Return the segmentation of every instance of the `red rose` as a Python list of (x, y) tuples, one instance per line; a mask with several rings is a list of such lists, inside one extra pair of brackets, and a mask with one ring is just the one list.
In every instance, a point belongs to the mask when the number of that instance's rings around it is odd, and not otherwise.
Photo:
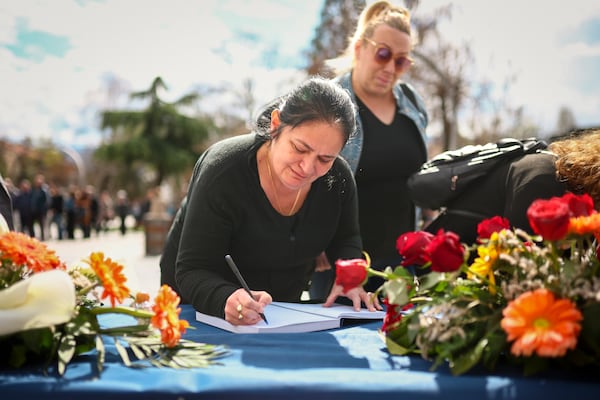
[(507, 218), (497, 216), (491, 217), (493, 218), (486, 219), (480, 222), (477, 227), (478, 239), (489, 239), (494, 232), (499, 232), (505, 229), (510, 229), (510, 224)]
[(391, 332), (402, 319), (402, 315), (399, 309), (397, 309), (401, 306), (395, 304), (389, 303), (387, 297), (383, 299), (383, 302), (386, 307), (386, 313), (384, 317), (382, 326), (381, 330), (385, 333)]
[(436, 235), (428, 245), (425, 250), (429, 253), (431, 261), (431, 270), (438, 272), (452, 272), (458, 270), (464, 261), (464, 249), (459, 239), (458, 235), (453, 232), (446, 232), (441, 228)]
[(539, 199), (534, 201), (528, 209), (527, 214), (530, 224), (534, 232), (540, 235), (546, 240), (558, 240), (564, 238), (568, 230), (570, 215), (570, 211), (567, 202), (558, 197), (554, 197), (550, 199)]
[(362, 286), (365, 282), (367, 278), (367, 272), (368, 264), (366, 260), (362, 259), (358, 259), (340, 260), (342, 259), (336, 261), (336, 279), (335, 283), (342, 286), (344, 293), (356, 287)]
[(401, 321), (405, 312), (413, 307), (413, 303), (408, 303), (401, 307), (399, 305), (390, 303), (386, 296), (383, 300), (384, 306), (385, 304), (386, 313), (384, 317), (382, 326), (381, 330), (385, 333), (389, 333), (394, 330)]
[(561, 197), (562, 201), (568, 205), (570, 213), (570, 217), (589, 216), (594, 212), (594, 206), (593, 199), (587, 194), (580, 195), (576, 195), (572, 193), (567, 193)]
[(424, 249), (430, 243), (434, 236), (433, 234), (423, 231), (418, 231), (414, 232), (407, 232), (398, 237), (396, 243), (396, 247), (399, 253), (402, 257), (401, 265), (405, 266), (418, 265), (423, 265), (429, 261), (429, 256)]

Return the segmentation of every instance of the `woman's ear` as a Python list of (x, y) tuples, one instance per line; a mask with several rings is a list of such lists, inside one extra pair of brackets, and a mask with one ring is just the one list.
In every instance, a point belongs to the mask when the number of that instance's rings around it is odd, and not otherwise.
[(363, 46), (363, 39), (360, 39), (356, 41), (354, 45), (354, 50), (353, 59), (355, 60), (359, 59), (362, 46)]
[(273, 132), (277, 130), (279, 128), (280, 124), (280, 116), (279, 111), (278, 109), (274, 109), (271, 113), (271, 125), (270, 123), (271, 132)]

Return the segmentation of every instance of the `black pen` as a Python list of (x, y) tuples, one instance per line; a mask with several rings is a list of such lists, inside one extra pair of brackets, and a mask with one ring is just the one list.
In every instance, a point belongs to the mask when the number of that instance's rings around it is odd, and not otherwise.
[[(235, 263), (230, 255), (226, 255), (225, 258), (227, 263), (230, 267), (233, 272), (236, 276), (239, 282), (242, 286), (245, 289), (252, 299), (256, 301), (250, 289), (241, 274)], [(268, 324), (268, 322), (264, 314), (260, 313), (261, 318), (263, 319), (266, 324)]]

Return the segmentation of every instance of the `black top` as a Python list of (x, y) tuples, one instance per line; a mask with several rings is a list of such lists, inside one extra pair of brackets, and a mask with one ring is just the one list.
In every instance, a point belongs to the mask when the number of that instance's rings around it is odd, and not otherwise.
[[(361, 258), (362, 245), (359, 230), (355, 182), (348, 164), (338, 156), (328, 173), (314, 182), (300, 210), (290, 217), (280, 215), (272, 206), (261, 187), (257, 168), (256, 153), (265, 140), (254, 134), (247, 134), (224, 140), (210, 147), (197, 161), (187, 196), (187, 202), (180, 212), (171, 230), (161, 265), (170, 263), (165, 256), (176, 254), (175, 280), (182, 297), (190, 301), (196, 310), (224, 318), (225, 301), (233, 292), (241, 287), (225, 261), (225, 254), (231, 255), (251, 289), (268, 291), (275, 301), (299, 301), (313, 271), (315, 258), (324, 250), (332, 263), (339, 258)], [(177, 247), (179, 241), (178, 252), (172, 250)]]
[(9, 191), (7, 188), (1, 175), (0, 176), (0, 213), (4, 218), (7, 223), (9, 229), (14, 231), (13, 212), (12, 199)]
[[(430, 232), (435, 233), (441, 228), (457, 233), (465, 244), (473, 244), (477, 237), (477, 226), (480, 221), (497, 215), (507, 218), (512, 226), (532, 233), (526, 213), (532, 202), (537, 199), (545, 199), (555, 196), (562, 196), (566, 190), (566, 186), (557, 180), (554, 162), (556, 157), (547, 151), (525, 155), (509, 163), (502, 164), (491, 171), (488, 175), (475, 182), (459, 196), (447, 205), (447, 212), (443, 213), (425, 229)], [(480, 217), (463, 215), (460, 211), (465, 211), (481, 215)]]
[(365, 134), (363, 148), (358, 167), (355, 175), (358, 193), (361, 234), (365, 251), (370, 255), (374, 266), (395, 265), (401, 261), (395, 245), (397, 239), (402, 233), (415, 230), (415, 207), (408, 195), (407, 183), (408, 177), (418, 170), (426, 160), (426, 155), (422, 148), (420, 134), (413, 121), (397, 112), (393, 121), (389, 126), (383, 123), (357, 98), (360, 116)]

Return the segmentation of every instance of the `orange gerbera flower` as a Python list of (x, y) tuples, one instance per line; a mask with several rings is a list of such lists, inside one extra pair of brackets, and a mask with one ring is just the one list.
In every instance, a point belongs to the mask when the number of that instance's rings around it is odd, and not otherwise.
[(510, 302), (503, 312), (504, 317), (501, 322), (501, 326), (507, 334), (509, 342), (514, 340), (511, 350), (511, 354), (529, 356), (535, 352), (542, 357), (561, 357), (570, 349), (575, 349), (577, 342), (577, 337), (581, 329), (580, 322), (583, 318), (581, 313), (569, 299), (560, 299), (556, 300), (553, 293), (546, 289), (538, 289), (531, 292), (527, 292)]
[(180, 320), (179, 315), (181, 311), (179, 307), (180, 299), (176, 292), (167, 285), (162, 285), (156, 298), (152, 309), (155, 315), (151, 318), (151, 322), (154, 327), (160, 330), (161, 334), (161, 341), (168, 347), (173, 347), (177, 345), (189, 324), (186, 320)]
[(119, 302), (121, 302), (129, 296), (130, 292), (129, 288), (125, 284), (126, 278), (122, 272), (123, 270), (123, 266), (115, 262), (110, 258), (105, 258), (103, 252), (95, 252), (90, 254), (88, 263), (100, 280), (104, 290), (100, 299), (109, 298), (113, 308)]
[(28, 268), (33, 273), (41, 272), (56, 269), (65, 269), (66, 267), (60, 260), (54, 251), (48, 248), (45, 244), (34, 238), (19, 232), (11, 231), (0, 235), (0, 258), (3, 260), (10, 260), (16, 266)]
[(593, 234), (600, 232), (600, 213), (595, 213), (588, 216), (583, 216), (579, 217), (571, 218), (569, 222), (568, 233), (580, 235)]

